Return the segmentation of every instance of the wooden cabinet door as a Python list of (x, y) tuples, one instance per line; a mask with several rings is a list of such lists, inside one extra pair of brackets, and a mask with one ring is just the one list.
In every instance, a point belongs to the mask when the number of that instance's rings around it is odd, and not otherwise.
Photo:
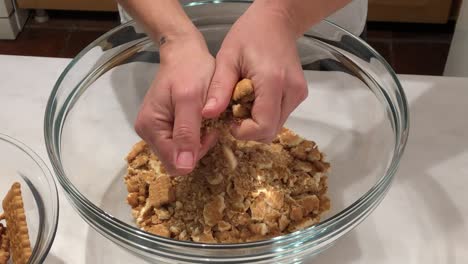
[(117, 11), (117, 5), (115, 0), (16, 0), (19, 8), (34, 9), (49, 9), (72, 10), (76, 10), (99, 11)]
[(368, 20), (371, 21), (400, 22), (433, 23), (446, 23), (449, 17), (452, 0), (369, 0), (369, 5)]

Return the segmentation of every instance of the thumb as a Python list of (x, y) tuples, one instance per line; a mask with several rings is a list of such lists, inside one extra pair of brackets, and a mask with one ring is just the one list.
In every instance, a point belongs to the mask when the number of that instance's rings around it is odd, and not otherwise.
[(214, 118), (218, 117), (221, 113), (225, 111), (231, 99), (233, 90), (235, 86), (239, 79), (239, 73), (237, 65), (235, 60), (229, 59), (225, 59), (219, 56), (216, 59), (216, 65), (215, 72), (212, 78), (208, 91), (206, 103), (203, 109), (202, 113), (204, 118)]
[(174, 118), (174, 124), (172, 134), (172, 138), (175, 148), (174, 155), (175, 167), (177, 171), (177, 174), (182, 175), (190, 173), (194, 168), (198, 159), (199, 152), (201, 147), (200, 142), (201, 112), (201, 100), (181, 100), (175, 105)]

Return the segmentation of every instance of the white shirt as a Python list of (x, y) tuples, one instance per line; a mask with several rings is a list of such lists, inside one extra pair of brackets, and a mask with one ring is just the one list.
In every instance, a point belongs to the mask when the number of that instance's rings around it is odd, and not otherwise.
[[(353, 34), (358, 36), (362, 33), (366, 23), (368, 6), (368, 0), (352, 0), (350, 3), (340, 10), (339, 10), (326, 19), (342, 27)], [(132, 19), (119, 5), (119, 10), (122, 23)], [(190, 0), (181, 0), (181, 4), (186, 4), (194, 1)]]
[(331, 21), (350, 32), (357, 36), (359, 36), (363, 31), (365, 27), (367, 18), (368, 4), (368, 0), (352, 0), (350, 3), (340, 10), (337, 11), (326, 19)]

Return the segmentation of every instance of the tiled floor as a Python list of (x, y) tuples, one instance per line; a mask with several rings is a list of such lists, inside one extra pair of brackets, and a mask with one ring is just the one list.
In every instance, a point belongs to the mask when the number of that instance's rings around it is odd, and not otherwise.
[(42, 23), (37, 23), (31, 16), (27, 22), (24, 29), (18, 36), (16, 40), (0, 40), (0, 54), (59, 57), (73, 57), (88, 44), (98, 37), (119, 24), (118, 14), (111, 12), (49, 12), (49, 21)]
[[(453, 22), (446, 25), (430, 25), (383, 23), (368, 23), (367, 32), (367, 41), (373, 47), (390, 63), (397, 73), (413, 74), (442, 75), (451, 41), (454, 27)], [(82, 49), (100, 35), (119, 24), (117, 13), (88, 12), (56, 12), (49, 12), (50, 20), (45, 23), (37, 23), (31, 17), (25, 27), (16, 40), (0, 40), (0, 54), (60, 57), (73, 57)]]

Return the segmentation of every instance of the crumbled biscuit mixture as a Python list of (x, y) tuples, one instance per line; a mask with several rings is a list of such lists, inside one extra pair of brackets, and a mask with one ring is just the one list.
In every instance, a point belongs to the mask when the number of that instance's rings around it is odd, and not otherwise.
[[(132, 208), (132, 214), (140, 228), (154, 234), (175, 239), (207, 243), (236, 243), (262, 240), (296, 231), (318, 223), (322, 214), (330, 208), (330, 199), (326, 196), (327, 188), (327, 177), (330, 167), (314, 142), (303, 139), (285, 127), (272, 144), (265, 144), (254, 142), (239, 141), (226, 133), (213, 149), (201, 160), (193, 172), (184, 176), (171, 177), (165, 171), (160, 161), (143, 141), (136, 144), (127, 156), (128, 170), (125, 180), (128, 192), (127, 201)], [(233, 119), (249, 117), (253, 91), (250, 81), (244, 80), (238, 83), (233, 95), (230, 114)], [(222, 127), (222, 122), (215, 121), (204, 125)]]

